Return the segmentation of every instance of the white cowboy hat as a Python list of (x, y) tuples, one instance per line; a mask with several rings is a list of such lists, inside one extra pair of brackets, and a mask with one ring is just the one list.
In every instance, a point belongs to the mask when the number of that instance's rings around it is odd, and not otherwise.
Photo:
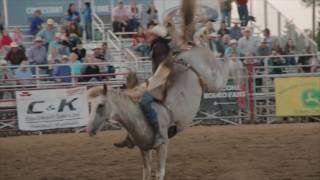
[(7, 65), (8, 64), (6, 60), (0, 60), (0, 65)]
[(248, 27), (247, 27), (242, 31), (245, 32), (251, 32), (251, 29)]
[(17, 43), (15, 42), (13, 42), (9, 45), (13, 48), (18, 47)]
[(218, 37), (218, 34), (214, 32), (210, 34), (209, 33), (209, 37)]
[(236, 44), (238, 43), (238, 41), (234, 39), (232, 39), (229, 43), (229, 45)]
[(37, 42), (43, 42), (43, 39), (39, 36), (38, 36), (32, 41)]
[(148, 33), (153, 34), (160, 37), (165, 38), (168, 34), (168, 32), (166, 28), (162, 26), (158, 25), (156, 25), (156, 26), (149, 30)]
[(47, 25), (54, 25), (55, 24), (54, 20), (50, 18), (50, 19), (47, 20)]

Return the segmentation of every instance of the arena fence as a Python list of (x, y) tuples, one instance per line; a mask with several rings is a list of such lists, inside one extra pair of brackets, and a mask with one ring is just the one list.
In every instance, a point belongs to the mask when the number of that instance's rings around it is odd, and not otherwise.
[[(240, 84), (234, 80), (230, 79), (227, 86), (222, 92), (214, 93), (204, 93), (203, 100), (198, 114), (195, 119), (195, 123), (209, 124), (224, 123), (236, 125), (246, 123), (272, 123), (275, 121), (289, 121), (293, 119), (299, 119), (307, 121), (320, 121), (319, 114), (312, 116), (303, 116), (299, 117), (295, 116), (281, 117), (276, 116), (276, 105), (275, 80), (279, 78), (306, 77), (312, 77), (319, 78), (320, 74), (319, 70), (320, 66), (300, 65), (297, 64), (299, 56), (275, 56), (285, 62), (289, 58), (294, 58), (292, 65), (287, 65), (273, 66), (270, 62), (270, 57), (249, 57), (242, 59), (245, 63), (244, 64), (242, 80)], [(66, 89), (78, 87), (90, 87), (100, 85), (106, 83), (110, 86), (117, 88), (124, 87), (126, 76), (129, 71), (136, 71), (142, 81), (150, 76), (151, 62), (146, 59), (137, 57), (128, 49), (123, 54), (131, 58), (129, 61), (88, 64), (83, 64), (83, 68), (90, 65), (98, 65), (102, 70), (101, 74), (91, 75), (76, 75), (55, 77), (47, 73), (42, 72), (43, 68), (57, 68), (60, 66), (68, 66), (72, 69), (70, 64), (62, 65), (38, 65), (40, 66), (31, 65), (27, 68), (34, 69), (35, 75), (27, 79), (0, 79), (0, 92), (1, 96), (0, 105), (0, 132), (17, 131), (17, 113), (15, 91), (47, 90), (52, 89)], [(114, 67), (116, 71), (112, 73), (107, 71), (110, 66)], [(92, 80), (81, 82), (82, 78), (91, 78)], [(312, 68), (313, 72), (300, 72)], [(66, 78), (72, 79), (67, 82), (60, 81)], [(19, 67), (7, 66), (11, 70)], [(314, 54), (309, 54), (310, 57), (317, 56)]]

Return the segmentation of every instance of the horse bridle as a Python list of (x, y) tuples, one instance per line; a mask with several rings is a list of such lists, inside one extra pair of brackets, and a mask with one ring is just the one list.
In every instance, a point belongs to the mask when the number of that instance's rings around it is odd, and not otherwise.
[(173, 61), (175, 64), (179, 64), (185, 66), (187, 68), (186, 71), (190, 70), (195, 73), (198, 78), (200, 87), (201, 87), (202, 91), (202, 94), (205, 90), (206, 84), (204, 80), (201, 77), (200, 73), (190, 64), (184, 61), (184, 59), (176, 59)]

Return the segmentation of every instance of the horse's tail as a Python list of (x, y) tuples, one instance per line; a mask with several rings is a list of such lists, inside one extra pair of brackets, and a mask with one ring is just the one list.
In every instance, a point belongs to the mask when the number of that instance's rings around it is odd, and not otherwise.
[(195, 32), (195, 25), (194, 21), (195, 17), (195, 13), (196, 1), (194, 0), (182, 0), (182, 2), (181, 11), (183, 20), (182, 27), (182, 39), (184, 44), (186, 44), (193, 41), (193, 36)]

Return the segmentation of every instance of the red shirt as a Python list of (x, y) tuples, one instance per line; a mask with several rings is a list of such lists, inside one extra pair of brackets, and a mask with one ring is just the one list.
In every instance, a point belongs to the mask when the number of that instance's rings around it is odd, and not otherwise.
[(3, 36), (0, 43), (2, 47), (3, 46), (10, 46), (11, 42), (12, 44), (12, 38), (11, 40), (10, 36)]
[(237, 0), (237, 3), (240, 5), (246, 5), (248, 2), (248, 0)]

